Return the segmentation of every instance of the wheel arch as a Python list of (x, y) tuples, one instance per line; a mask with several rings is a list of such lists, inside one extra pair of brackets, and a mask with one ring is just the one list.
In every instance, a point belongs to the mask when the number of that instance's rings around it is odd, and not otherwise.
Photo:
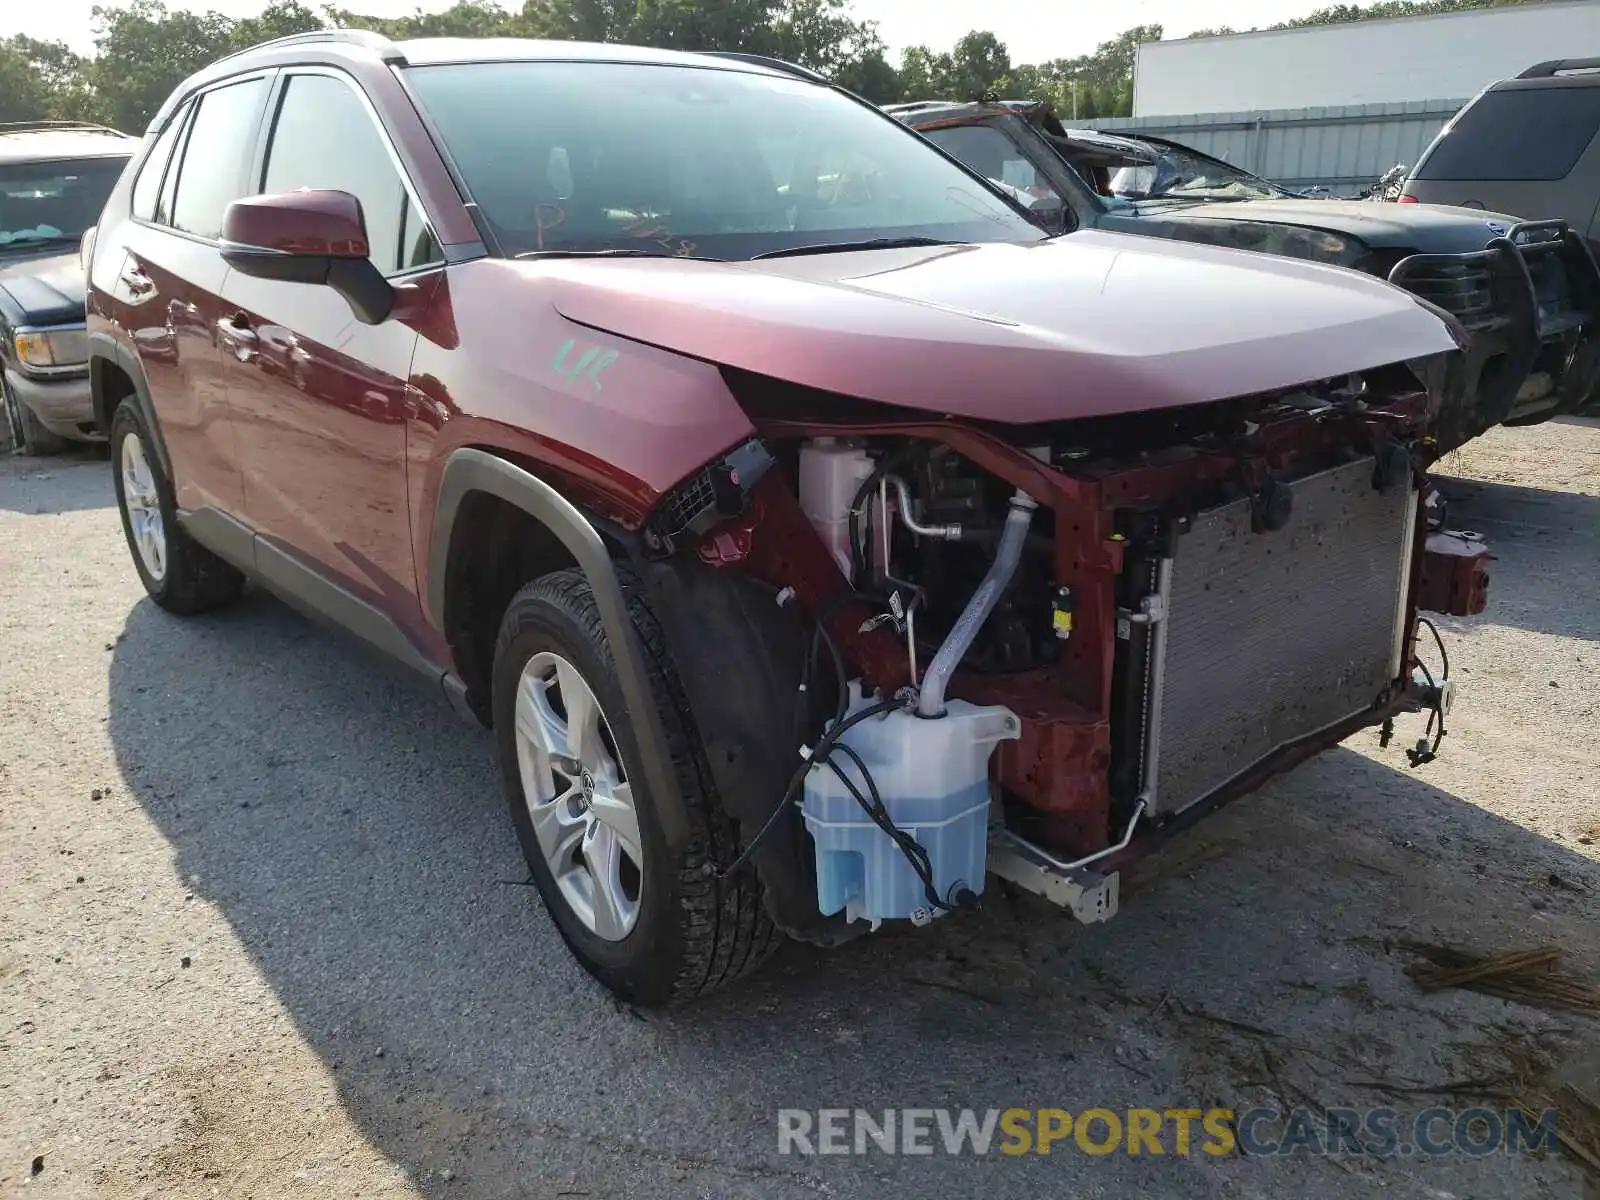
[(490, 497), (521, 512), (553, 540), (544, 548), (552, 571), (569, 565), (581, 571), (590, 585), (616, 667), (630, 726), (644, 761), (640, 764), (658, 809), (665, 837), (673, 848), (682, 847), (690, 832), (660, 717), (654, 706), (642, 645), (634, 631), (612, 549), (594, 522), (546, 481), (514, 463), (485, 450), (470, 447), (454, 450), (444, 464), (437, 496), (428, 552), (425, 594), (429, 614), (441, 631), (450, 631), (452, 557), (458, 526)]
[(130, 395), (139, 408), (146, 427), (150, 431), (159, 465), (168, 480), (175, 479), (162, 430), (156, 416), (145, 374), (136, 354), (111, 334), (97, 330), (89, 334), (89, 374), (94, 417), (98, 431), (108, 436), (116, 408)]

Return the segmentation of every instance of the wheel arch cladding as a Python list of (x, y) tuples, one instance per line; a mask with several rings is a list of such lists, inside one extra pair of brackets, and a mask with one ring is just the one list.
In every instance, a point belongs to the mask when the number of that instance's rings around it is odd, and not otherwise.
[(111, 423), (116, 409), (125, 398), (131, 397), (138, 406), (151, 437), (160, 468), (170, 482), (175, 478), (162, 431), (156, 416), (143, 370), (136, 354), (109, 333), (97, 330), (89, 334), (89, 369), (91, 394), (96, 425), (100, 432), (109, 436)]
[(551, 485), (512, 463), (483, 450), (468, 448), (454, 450), (443, 468), (429, 550), (426, 598), (431, 615), (443, 630), (452, 532), (470, 495), (481, 492), (516, 506), (553, 534), (588, 581), (603, 624), (627, 708), (627, 718), (644, 760), (641, 766), (657, 809), (664, 835), (674, 851), (684, 845), (690, 833), (661, 722), (653, 704), (643, 650), (629, 617), (627, 603), (611, 552), (593, 523)]
[[(749, 845), (773, 814), (796, 766), (796, 684), (800, 676), (803, 627), (792, 610), (778, 605), (770, 589), (736, 571), (714, 570), (685, 555), (638, 566), (683, 688), (722, 810), (739, 827), (741, 844)], [(860, 922), (853, 929), (842, 913), (824, 916), (818, 912), (814, 853), (796, 804), (755, 848), (750, 865), (761, 878), (767, 913), (777, 927), (789, 936), (820, 946), (840, 945), (866, 930)]]

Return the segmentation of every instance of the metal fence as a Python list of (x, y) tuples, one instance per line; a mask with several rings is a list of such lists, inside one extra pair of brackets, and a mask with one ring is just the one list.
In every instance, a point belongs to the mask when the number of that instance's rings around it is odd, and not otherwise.
[(1434, 137), (1466, 101), (1461, 99), (1161, 117), (1087, 119), (1077, 124), (1110, 132), (1145, 133), (1171, 138), (1296, 190), (1321, 185), (1341, 194), (1368, 185), (1397, 163), (1413, 166)]

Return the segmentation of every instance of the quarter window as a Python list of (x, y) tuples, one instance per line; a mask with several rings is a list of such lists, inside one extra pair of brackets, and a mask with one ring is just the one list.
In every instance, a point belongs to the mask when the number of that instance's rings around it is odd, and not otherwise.
[(229, 203), (243, 195), (247, 161), (253, 149), (266, 80), (254, 79), (207, 92), (200, 99), (186, 142), (172, 207), (173, 227), (208, 239), (220, 236), (223, 215)]
[(264, 192), (277, 193), (305, 188), (342, 190), (358, 198), (366, 225), (371, 261), (386, 276), (439, 260), (439, 249), (420, 214), (414, 209), (384, 140), (362, 100), (349, 84), (325, 74), (294, 75), (287, 82), (276, 118), (263, 181)]
[(157, 220), (158, 201), (168, 164), (189, 110), (185, 106), (175, 113), (157, 139), (153, 148), (142, 166), (132, 193), (132, 212), (136, 218), (153, 221)]

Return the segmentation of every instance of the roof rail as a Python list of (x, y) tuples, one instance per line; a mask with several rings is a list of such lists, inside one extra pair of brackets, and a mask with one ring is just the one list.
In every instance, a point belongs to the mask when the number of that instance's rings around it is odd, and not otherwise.
[(217, 61), (227, 61), (244, 54), (266, 49), (305, 44), (329, 43), (355, 45), (375, 52), (386, 64), (404, 64), (405, 58), (397, 44), (387, 37), (370, 30), (351, 28), (328, 28), (287, 35), (254, 45), (225, 56)]
[(811, 69), (777, 58), (752, 53), (725, 51), (705, 51), (707, 56), (740, 61), (799, 77), (815, 83), (831, 86), (832, 81), (825, 76)]
[(31, 120), (21, 121), (0, 122), (0, 134), (47, 131), (74, 131), (103, 133), (121, 137), (130, 137), (117, 129), (95, 123), (65, 120)]
[(1600, 71), (1600, 58), (1587, 58), (1585, 59), (1563, 59), (1546, 61), (1529, 68), (1516, 77), (1523, 79), (1552, 78), (1567, 72)]

